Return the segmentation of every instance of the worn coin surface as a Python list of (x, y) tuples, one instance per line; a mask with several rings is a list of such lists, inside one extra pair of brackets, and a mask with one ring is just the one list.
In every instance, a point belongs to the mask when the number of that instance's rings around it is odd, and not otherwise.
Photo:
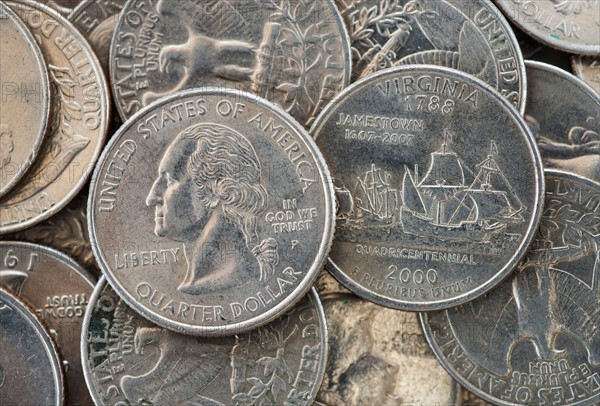
[(0, 199), (0, 234), (21, 230), (47, 219), (65, 207), (87, 181), (104, 144), (106, 136), (109, 112), (108, 88), (98, 60), (85, 40), (72, 24), (50, 8), (29, 1), (15, 2), (6, 1), (8, 5), (21, 17), (37, 39), (48, 66), (51, 80), (56, 92), (53, 102), (54, 111), (48, 136), (42, 148), (41, 159), (37, 160), (16, 188)]
[(177, 93), (145, 109), (126, 123), (112, 139), (94, 173), (88, 207), (90, 236), (95, 255), (112, 285), (131, 307), (158, 324), (174, 330), (203, 335), (226, 335), (254, 328), (276, 318), (308, 291), (325, 261), (331, 242), (335, 219), (332, 184), (325, 163), (314, 142), (300, 125), (278, 107), (252, 94), (238, 91), (211, 88)]
[(127, 0), (83, 0), (70, 14), (68, 18), (82, 33), (89, 42), (99, 59), (106, 74), (108, 75), (109, 69), (109, 62), (110, 44), (119, 14)]
[[(17, 297), (0, 287), (0, 397), (3, 405), (49, 405), (62, 406), (64, 396), (62, 371), (58, 353), (49, 333), (33, 313)], [(3, 257), (1, 269), (6, 268)]]
[(600, 273), (600, 185), (577, 175), (555, 171), (546, 171), (546, 205), (539, 230), (531, 249), (515, 274), (485, 296), (465, 305), (445, 311), (421, 315), (427, 338), (441, 362), (458, 381), (479, 396), (500, 405), (540, 405), (549, 404), (572, 405), (597, 405), (600, 399)]
[(526, 113), (526, 118), (535, 137), (546, 168), (554, 168), (576, 173), (600, 182), (600, 95), (576, 77), (556, 67), (538, 62), (527, 61), (527, 72), (529, 83), (528, 101)]
[(570, 53), (590, 55), (600, 55), (600, 2), (596, 0), (495, 0), (497, 5), (512, 22), (522, 30), (544, 44)]
[(407, 66), (379, 72), (350, 86), (329, 105), (311, 130), (332, 172), (338, 201), (336, 235), (327, 266), (336, 278), (358, 295), (380, 304), (404, 310), (429, 310), (450, 307), (477, 297), (503, 280), (525, 253), (539, 220), (543, 189), (542, 164), (532, 136), (519, 113), (491, 88), (475, 78), (448, 68), (430, 66), (420, 67)]
[(600, 57), (572, 56), (572, 67), (575, 74), (589, 85), (600, 95)]
[(525, 108), (526, 94), (526, 81), (523, 57), (517, 40), (506, 19), (490, 0), (336, 0), (347, 27), (352, 45), (353, 79), (363, 78), (375, 72), (389, 67), (416, 64), (431, 64), (457, 69), (480, 78), (503, 94), (515, 108), (523, 112)]
[(95, 284), (94, 278), (71, 259), (58, 251), (39, 245), (22, 242), (4, 242), (0, 243), (0, 258), (3, 262), (0, 271), (0, 284), (6, 287), (23, 299), (45, 323), (52, 333), (63, 361), (67, 391), (67, 405), (88, 405), (92, 404), (87, 388), (84, 383), (79, 342), (81, 334), (84, 313)]
[(329, 352), (324, 380), (316, 399), (327, 406), (354, 406), (371, 405), (384, 406), (407, 405), (455, 405), (459, 403), (461, 388), (447, 373), (435, 358), (424, 337), (416, 314), (389, 309), (348, 294), (321, 296), (329, 331)]
[(40, 151), (46, 130), (50, 108), (50, 87), (47, 69), (41, 52), (34, 38), (21, 19), (4, 4), (0, 2), (0, 74), (2, 96), (0, 100), (0, 196), (2, 196), (22, 178)]
[(218, 338), (201, 338), (177, 333), (158, 327), (137, 314), (102, 280), (96, 288), (87, 311), (81, 345), (86, 381), (96, 405), (201, 405), (208, 406), (243, 405), (310, 405), (315, 397), (323, 376), (327, 351), (327, 333), (324, 315), (318, 296), (313, 290), (287, 313), (269, 324), (245, 334)]
[(119, 113), (124, 120), (143, 107), (165, 95), (184, 89), (212, 86), (251, 91), (281, 106), (302, 124), (309, 125), (326, 104), (349, 83), (351, 64), (348, 38), (341, 18), (332, 0), (210, 0), (206, 1), (182, 0), (135, 0), (127, 3), (116, 28), (111, 47), (110, 74), (113, 92)]

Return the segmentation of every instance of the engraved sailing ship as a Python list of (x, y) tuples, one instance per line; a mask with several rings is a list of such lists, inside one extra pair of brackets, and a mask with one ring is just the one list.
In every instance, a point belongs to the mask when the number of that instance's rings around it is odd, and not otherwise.
[(357, 219), (367, 220), (390, 223), (392, 222), (397, 211), (398, 205), (398, 190), (390, 186), (391, 174), (383, 171), (374, 164), (372, 164), (370, 169), (361, 177), (359, 177), (355, 187), (354, 197), (352, 206)]
[[(444, 141), (440, 150), (432, 153), (429, 169), (423, 179), (419, 180), (417, 168), (414, 175), (406, 167), (402, 190), (402, 207), (400, 211), (400, 219), (404, 232), (422, 237), (431, 236), (459, 240), (486, 239), (505, 230), (508, 223), (519, 223), (524, 221), (521, 213), (526, 209), (496, 161), (498, 150), (495, 142), (491, 141), (490, 151), (485, 160), (476, 166), (478, 171), (476, 175), (472, 172), (456, 152), (451, 149), (449, 144), (452, 138), (449, 131), (445, 130)], [(472, 183), (467, 184), (465, 172), (469, 173), (474, 179)]]

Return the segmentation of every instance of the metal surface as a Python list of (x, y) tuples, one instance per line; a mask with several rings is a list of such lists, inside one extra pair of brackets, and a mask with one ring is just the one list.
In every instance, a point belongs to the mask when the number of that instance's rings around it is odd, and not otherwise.
[(524, 112), (527, 91), (524, 61), (517, 39), (505, 18), (490, 0), (336, 0), (347, 27), (352, 45), (353, 69), (353, 80), (363, 78), (377, 71), (395, 66), (422, 64), (437, 65), (457, 69), (477, 77), (495, 88), (519, 111)]
[(2, 242), (0, 244), (0, 257), (3, 261), (3, 266), (0, 272), (0, 284), (11, 290), (26, 302), (45, 323), (50, 330), (55, 340), (65, 368), (65, 379), (68, 395), (66, 405), (91, 405), (92, 401), (84, 382), (79, 344), (84, 313), (95, 284), (94, 278), (71, 259), (52, 249), (39, 245), (21, 242)]
[[(17, 297), (0, 287), (0, 398), (3, 405), (49, 405), (62, 406), (64, 396), (62, 371), (58, 353), (49, 333), (32, 312)], [(2, 257), (2, 269), (6, 266)]]
[(546, 171), (546, 207), (536, 239), (530, 251), (514, 275), (484, 297), (454, 309), (421, 315), (427, 338), (441, 362), (459, 382), (478, 395), (499, 405), (538, 405), (549, 404), (572, 405), (597, 405), (600, 401), (600, 260), (600, 185), (580, 176), (558, 171)]
[(110, 73), (114, 97), (120, 116), (125, 120), (142, 107), (164, 96), (180, 90), (210, 86), (249, 91), (276, 103), (304, 125), (309, 125), (328, 102), (349, 83), (350, 75), (350, 60), (349, 43), (341, 17), (331, 0), (210, 0), (201, 2), (190, 0), (135, 0), (127, 3), (117, 25), (111, 46)]
[(545, 167), (559, 169), (579, 174), (600, 182), (600, 96), (583, 82), (567, 72), (553, 66), (537, 62), (526, 62), (530, 88), (526, 114), (526, 118), (536, 139)]
[(141, 405), (199, 405), (208, 406), (241, 405), (310, 405), (315, 397), (323, 376), (325, 360), (327, 356), (327, 332), (323, 311), (318, 296), (314, 290), (285, 315), (265, 326), (246, 334), (219, 338), (201, 338), (176, 333), (159, 327), (147, 321), (128, 307), (106, 283), (100, 282), (93, 295), (86, 315), (81, 344), (86, 381), (97, 405), (116, 405), (120, 404)]
[(498, 6), (509, 19), (522, 30), (544, 44), (570, 53), (590, 55), (600, 55), (600, 2), (596, 0), (494, 0)]
[(6, 194), (25, 174), (39, 153), (46, 131), (50, 107), (50, 87), (47, 69), (41, 52), (35, 40), (23, 22), (5, 4), (0, 3), (0, 74), (2, 81), (2, 96), (0, 100), (0, 197)]
[(600, 58), (598, 57), (572, 56), (572, 67), (575, 74), (589, 85), (600, 95)]
[(473, 299), (487, 291), (504, 279), (523, 256), (532, 238), (540, 217), (543, 192), (542, 164), (533, 138), (521, 116), (500, 96), (481, 81), (457, 71), (435, 66), (409, 66), (380, 72), (350, 86), (328, 106), (311, 131), (329, 166), (335, 183), (338, 205), (336, 234), (327, 267), (338, 280), (355, 293), (376, 303), (403, 310), (422, 311), (451, 307)]
[(0, 200), (0, 234), (22, 230), (50, 217), (65, 207), (86, 183), (104, 144), (108, 125), (109, 107), (108, 88), (99, 63), (90, 47), (75, 27), (56, 12), (42, 5), (26, 1), (16, 3), (7, 1), (8, 6), (19, 15), (40, 41), (39, 45), (46, 60), (56, 93), (53, 100), (53, 116), (51, 120), (50, 131), (41, 151), (42, 159), (38, 159), (21, 182)]
[(93, 176), (88, 207), (90, 238), (95, 255), (111, 284), (130, 306), (156, 323), (173, 330), (202, 335), (228, 335), (255, 328), (279, 316), (309, 290), (322, 267), (333, 238), (334, 218), (333, 188), (325, 163), (314, 142), (300, 125), (278, 107), (249, 93), (211, 88), (177, 93), (142, 110), (122, 127), (105, 150)]

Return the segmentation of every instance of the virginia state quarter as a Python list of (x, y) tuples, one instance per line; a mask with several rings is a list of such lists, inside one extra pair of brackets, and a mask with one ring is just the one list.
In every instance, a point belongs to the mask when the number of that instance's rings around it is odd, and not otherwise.
[(94, 173), (88, 207), (90, 238), (95, 255), (110, 283), (131, 307), (159, 325), (192, 334), (217, 335), (231, 334), (257, 327), (280, 315), (308, 291), (325, 261), (331, 243), (334, 224), (333, 187), (323, 159), (314, 142), (297, 122), (276, 106), (248, 93), (210, 88), (177, 93), (146, 108), (126, 123), (112, 139)]
[(339, 281), (354, 292), (376, 303), (404, 310), (427, 310), (444, 308), (468, 301), (490, 289), (506, 277), (524, 254), (532, 238), (540, 216), (543, 187), (542, 164), (532, 136), (525, 122), (513, 107), (483, 82), (458, 71), (432, 66), (409, 66), (381, 71), (350, 86), (329, 105), (311, 130), (332, 172), (337, 196), (337, 229), (327, 267)]

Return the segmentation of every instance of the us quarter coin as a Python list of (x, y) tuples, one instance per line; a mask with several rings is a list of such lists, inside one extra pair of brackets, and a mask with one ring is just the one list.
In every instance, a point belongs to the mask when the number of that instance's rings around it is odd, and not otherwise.
[(5, 405), (52, 405), (59, 406), (63, 405), (63, 376), (58, 353), (49, 333), (32, 312), (17, 297), (0, 287), (0, 345), (2, 349), (0, 353), (0, 398)]
[(593, 0), (574, 1), (570, 0), (496, 0), (497, 5), (512, 22), (522, 30), (544, 44), (571, 53), (589, 55), (600, 55), (600, 2)]
[(389, 309), (348, 294), (321, 296), (329, 331), (329, 353), (324, 381), (316, 399), (326, 406), (356, 406), (367, 405), (392, 406), (404, 404), (421, 405), (458, 405), (460, 396), (460, 387), (436, 360), (424, 337), (416, 314)]
[(179, 90), (211, 86), (250, 91), (278, 104), (305, 126), (310, 124), (326, 104), (349, 83), (350, 75), (350, 59), (349, 44), (342, 20), (332, 0), (211, 0), (202, 2), (191, 0), (135, 0), (127, 3), (117, 24), (111, 47), (110, 72), (113, 93), (119, 113), (123, 120), (153, 101)]
[(422, 311), (451, 307), (470, 300), (486, 292), (506, 277), (524, 254), (532, 238), (540, 216), (543, 188), (542, 164), (532, 136), (525, 122), (514, 108), (493, 89), (475, 78), (447, 68), (430, 66), (408, 66), (382, 71), (350, 86), (329, 105), (311, 130), (332, 172), (337, 196), (337, 229), (327, 267), (339, 281), (355, 293), (379, 304), (403, 310)]
[(110, 283), (130, 306), (152, 321), (170, 329), (200, 335), (227, 335), (251, 329), (276, 318), (307, 292), (322, 268), (331, 243), (334, 224), (333, 188), (325, 163), (314, 142), (300, 125), (275, 105), (249, 93), (218, 89), (204, 89), (177, 93), (148, 107), (127, 122), (112, 139), (94, 172), (88, 206), (90, 238), (95, 255)]
[(497, 405), (597, 405), (600, 401), (600, 250), (600, 185), (577, 175), (555, 171), (546, 171), (546, 206), (534, 244), (515, 274), (485, 296), (465, 305), (445, 311), (421, 315), (427, 338), (437, 356), (449, 372), (462, 384), (479, 396)]
[(0, 242), (0, 257), (3, 262), (0, 272), (0, 284), (6, 287), (23, 299), (34, 310), (36, 315), (45, 322), (55, 339), (65, 367), (65, 376), (68, 395), (68, 405), (88, 405), (92, 403), (88, 390), (84, 383), (79, 342), (81, 334), (84, 313), (95, 284), (93, 277), (70, 258), (52, 249), (39, 245), (21, 242)]
[(596, 57), (574, 56), (572, 58), (572, 65), (574, 73), (594, 89), (596, 93), (600, 94), (600, 58)]
[(363, 78), (375, 72), (389, 67), (416, 64), (431, 64), (457, 69), (480, 78), (503, 94), (515, 108), (524, 112), (526, 96), (526, 80), (524, 62), (518, 42), (508, 22), (490, 0), (336, 0), (349, 32), (352, 48), (354, 79)]
[(0, 102), (0, 198), (24, 176), (38, 154), (46, 131), (50, 106), (50, 91), (48, 74), (42, 54), (33, 37), (23, 22), (4, 4), (0, 2), (0, 60), (4, 63), (0, 65), (2, 96)]
[(48, 66), (52, 84), (56, 93), (53, 99), (53, 114), (50, 131), (42, 149), (41, 158), (36, 161), (20, 184), (0, 200), (0, 234), (22, 230), (46, 219), (58, 212), (77, 194), (87, 181), (104, 144), (106, 136), (109, 112), (108, 89), (102, 70), (92, 50), (76, 28), (58, 13), (45, 6), (30, 1), (14, 2), (6, 2), (26, 24), (38, 41)]
[(125, 304), (108, 284), (101, 282), (96, 288), (87, 311), (81, 345), (86, 381), (96, 405), (182, 405), (186, 404), (211, 406), (240, 405), (310, 405), (314, 399), (324, 373), (327, 336), (325, 320), (319, 298), (314, 290), (283, 316), (263, 327), (241, 335), (218, 338), (201, 338), (177, 333), (158, 327), (140, 316)]
[(526, 118), (534, 134), (546, 168), (554, 168), (576, 173), (600, 182), (600, 96), (583, 82), (567, 72), (547, 64), (527, 61), (527, 73), (530, 85)]

